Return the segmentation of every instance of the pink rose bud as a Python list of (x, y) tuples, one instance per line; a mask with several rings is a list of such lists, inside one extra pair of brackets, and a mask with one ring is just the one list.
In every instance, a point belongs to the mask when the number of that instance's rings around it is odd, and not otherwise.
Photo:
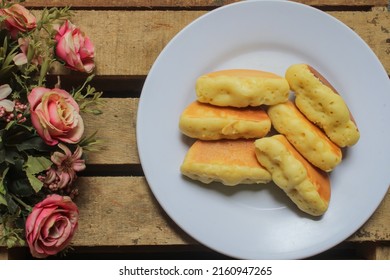
[(26, 221), (26, 239), (32, 256), (38, 258), (44, 258), (56, 254), (64, 249), (69, 245), (78, 225), (78, 217), (79, 213), (76, 204), (72, 202), (71, 197), (54, 194), (45, 198), (45, 199), (34, 206)]
[(19, 4), (14, 4), (8, 8), (0, 9), (0, 15), (6, 18), (4, 20), (6, 28), (10, 31), (12, 38), (16, 38), (19, 32), (25, 32), (34, 29), (37, 25), (35, 16), (23, 6)]
[(94, 61), (94, 47), (92, 43), (89, 38), (85, 36), (83, 32), (69, 21), (65, 21), (65, 23), (59, 28), (57, 33), (55, 39), (57, 43), (56, 48), (56, 54), (60, 59), (64, 61), (67, 67), (73, 70), (90, 73), (92, 72), (95, 66)]
[(79, 142), (84, 132), (84, 124), (79, 112), (79, 107), (77, 103), (69, 93), (63, 90), (57, 88), (49, 89), (41, 87), (36, 87), (28, 94), (28, 100), (30, 104), (31, 118), (32, 123), (37, 132), (44, 141), (49, 145), (53, 146), (57, 144), (61, 141), (68, 143), (75, 144)]

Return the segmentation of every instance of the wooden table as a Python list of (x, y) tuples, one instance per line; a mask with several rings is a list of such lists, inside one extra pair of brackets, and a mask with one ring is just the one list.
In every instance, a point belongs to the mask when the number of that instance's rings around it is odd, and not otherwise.
[[(97, 76), (93, 83), (97, 89), (103, 91), (106, 103), (103, 114), (98, 117), (89, 116), (85, 119), (88, 132), (92, 132), (98, 129), (100, 138), (113, 145), (107, 145), (102, 152), (90, 155), (88, 168), (79, 179), (80, 195), (77, 199), (81, 214), (79, 224), (79, 229), (72, 243), (74, 250), (68, 253), (67, 258), (115, 259), (220, 259), (228, 258), (205, 247), (188, 236), (166, 215), (153, 196), (144, 177), (137, 152), (137, 146), (135, 134), (137, 106), (144, 81), (152, 64), (160, 52), (175, 34), (195, 19), (213, 9), (237, 1), (229, 0), (187, 0), (183, 1), (167, 0), (117, 0), (113, 1), (99, 0), (26, 0), (25, 5), (39, 11), (45, 6), (60, 6), (71, 5), (76, 13), (74, 20), (91, 38), (96, 47)], [(299, 2), (314, 6), (339, 19), (359, 34), (368, 44), (379, 58), (389, 74), (390, 72), (390, 14), (388, 8), (389, 0), (300, 0)], [(316, 259), (390, 259), (390, 191), (375, 213), (366, 224), (344, 242), (328, 251), (311, 258)], [(25, 259), (31, 258), (26, 247), (12, 249), (0, 248), (0, 259)], [(63, 82), (71, 84), (81, 81), (75, 76), (63, 76)]]

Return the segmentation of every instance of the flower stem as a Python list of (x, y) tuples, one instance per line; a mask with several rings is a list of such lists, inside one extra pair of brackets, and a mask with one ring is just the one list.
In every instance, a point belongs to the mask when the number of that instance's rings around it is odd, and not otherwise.
[(27, 210), (30, 212), (32, 211), (32, 207), (23, 202), (22, 200), (17, 197), (13, 194), (10, 195), (22, 206)]

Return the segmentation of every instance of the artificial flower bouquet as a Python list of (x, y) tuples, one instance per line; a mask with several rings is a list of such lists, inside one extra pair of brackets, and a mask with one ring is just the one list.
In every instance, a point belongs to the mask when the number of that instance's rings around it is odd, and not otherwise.
[[(80, 112), (100, 113), (98, 105), (101, 94), (89, 85), (95, 67), (94, 58), (94, 46), (88, 37), (70, 21), (72, 14), (69, 8), (43, 10), (38, 17), (22, 5), (20, 1), (8, 1), (2, 0), (0, 4), (0, 227), (0, 246), (10, 247), (27, 244), (33, 257), (42, 258), (54, 255), (68, 247), (78, 225), (78, 207), (73, 201), (78, 191), (76, 184), (77, 173), (87, 168), (83, 152), (93, 150), (98, 141), (94, 135), (84, 135), (84, 122)], [(55, 64), (75, 72), (83, 72), (86, 78), (85, 84), (69, 91), (61, 88), (60, 79), (55, 85), (48, 87), (47, 77)]]

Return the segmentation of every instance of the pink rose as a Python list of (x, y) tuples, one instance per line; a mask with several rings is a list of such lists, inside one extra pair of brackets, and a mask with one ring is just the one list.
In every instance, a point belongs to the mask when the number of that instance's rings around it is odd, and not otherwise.
[(26, 239), (32, 255), (37, 258), (44, 258), (51, 255), (55, 255), (69, 245), (70, 242), (78, 225), (78, 209), (75, 203), (73, 203), (70, 197), (54, 194), (49, 196), (34, 206), (26, 221)]
[(46, 143), (52, 146), (57, 144), (61, 141), (68, 143), (74, 144), (79, 142), (84, 132), (84, 124), (79, 112), (79, 107), (77, 103), (68, 92), (57, 88), (49, 89), (41, 87), (36, 87), (28, 94), (28, 100), (30, 105), (31, 117), (32, 123), (37, 132)]
[(22, 32), (29, 31), (37, 27), (37, 25), (35, 16), (23, 6), (19, 4), (15, 4), (5, 9), (0, 9), (0, 15), (6, 18), (4, 20), (6, 28), (10, 31), (12, 38), (16, 38), (18, 33), (18, 32)]
[(58, 30), (55, 39), (57, 43), (56, 48), (56, 54), (59, 58), (65, 62), (67, 67), (74, 70), (88, 73), (92, 72), (95, 66), (94, 61), (94, 47), (92, 43), (89, 38), (82, 33), (79, 28), (78, 28), (69, 21), (66, 21)]

